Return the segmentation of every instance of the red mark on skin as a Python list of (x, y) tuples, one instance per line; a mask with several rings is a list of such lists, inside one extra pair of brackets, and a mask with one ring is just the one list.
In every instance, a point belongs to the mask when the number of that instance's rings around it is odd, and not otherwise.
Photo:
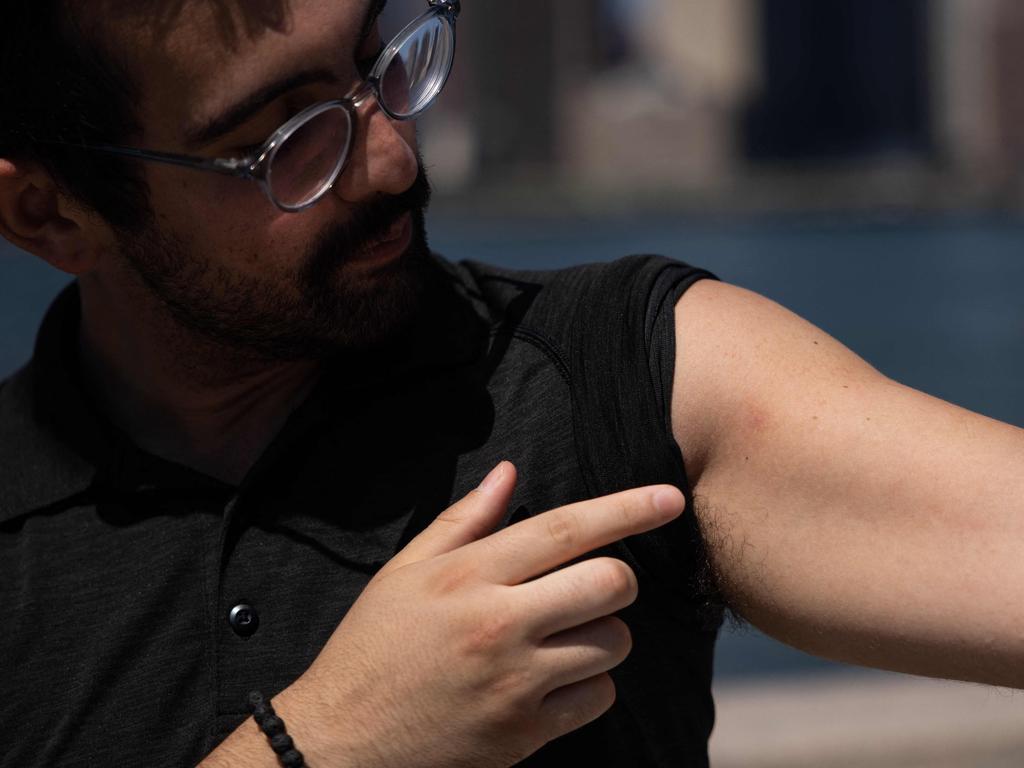
[(768, 410), (757, 405), (751, 404), (745, 408), (744, 417), (744, 427), (751, 433), (755, 434), (763, 432), (771, 426), (771, 417)]

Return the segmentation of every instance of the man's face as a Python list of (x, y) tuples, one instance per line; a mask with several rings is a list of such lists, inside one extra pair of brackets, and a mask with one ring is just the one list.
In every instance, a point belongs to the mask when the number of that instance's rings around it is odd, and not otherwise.
[[(340, 347), (375, 343), (409, 317), (427, 273), (423, 212), (430, 192), (418, 157), (414, 124), (391, 121), (371, 98), (358, 110), (356, 135), (346, 170), (322, 201), (302, 213), (283, 213), (250, 181), (154, 163), (144, 164), (154, 219), (141, 233), (119, 234), (120, 252), (153, 293), (169, 305), (179, 321), (232, 348), (270, 358), (318, 357)], [(122, 53), (140, 89), (141, 101), (137, 106), (142, 132), (131, 141), (143, 148), (207, 157), (241, 157), (306, 105), (347, 95), (362, 78), (356, 63), (373, 58), (383, 42), (373, 20), (374, 0), (184, 0), (171, 15), (127, 11), (100, 31), (106, 43)], [(198, 143), (187, 139), (197, 128), (214, 122), (259, 92), (274, 92), (246, 116)], [(398, 257), (373, 244), (396, 238), (411, 245)], [(280, 83), (300, 83), (281, 90)]]

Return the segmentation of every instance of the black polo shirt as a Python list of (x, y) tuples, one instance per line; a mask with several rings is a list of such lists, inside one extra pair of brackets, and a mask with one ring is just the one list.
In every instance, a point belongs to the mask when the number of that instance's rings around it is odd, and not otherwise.
[[(674, 354), (673, 305), (685, 289), (709, 273), (656, 257), (634, 257), (613, 263), (552, 272), (511, 272), (471, 263), (436, 262), (444, 287), (428, 302), (412, 333), (386, 347), (328, 363), (320, 381), (238, 488), (143, 452), (98, 413), (77, 366), (80, 303), (74, 284), (57, 299), (43, 322), (32, 361), (0, 388), (0, 656), (3, 660), (0, 765), (182, 765), (196, 764), (246, 718), (245, 694), (254, 688), (273, 696), (303, 674), (373, 574), (448, 505), (469, 491), (501, 458), (516, 462), (521, 477), (505, 524), (575, 500), (652, 482), (672, 482), (689, 494), (681, 456), (672, 438), (669, 410)], [(619, 691), (615, 706), (599, 720), (543, 748), (522, 765), (563, 765), (572, 758), (603, 765), (704, 765), (713, 715), (710, 691), (712, 645), (720, 616), (700, 586), (701, 547), (690, 504), (686, 515), (661, 529), (607, 548), (603, 553), (625, 559), (639, 575), (640, 599), (620, 614), (634, 632), (634, 651), (613, 674)]]

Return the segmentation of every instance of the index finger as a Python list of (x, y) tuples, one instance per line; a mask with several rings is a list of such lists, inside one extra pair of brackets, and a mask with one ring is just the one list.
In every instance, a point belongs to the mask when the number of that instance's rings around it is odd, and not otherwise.
[(460, 552), (472, 557), (480, 555), (479, 575), (488, 581), (509, 585), (519, 584), (542, 574), (586, 553), (624, 538), (659, 527), (682, 514), (685, 503), (682, 493), (674, 486), (662, 485), (630, 490), (557, 508), (515, 524), (462, 548)]

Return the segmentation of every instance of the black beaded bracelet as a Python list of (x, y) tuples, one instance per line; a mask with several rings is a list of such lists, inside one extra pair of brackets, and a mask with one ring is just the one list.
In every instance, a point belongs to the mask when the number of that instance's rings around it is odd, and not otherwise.
[(248, 694), (248, 707), (261, 731), (268, 737), (271, 747), (277, 755), (280, 763), (285, 768), (306, 768), (303, 756), (294, 746), (293, 740), (286, 732), (285, 724), (281, 718), (277, 716), (271, 703), (258, 691), (253, 691)]

